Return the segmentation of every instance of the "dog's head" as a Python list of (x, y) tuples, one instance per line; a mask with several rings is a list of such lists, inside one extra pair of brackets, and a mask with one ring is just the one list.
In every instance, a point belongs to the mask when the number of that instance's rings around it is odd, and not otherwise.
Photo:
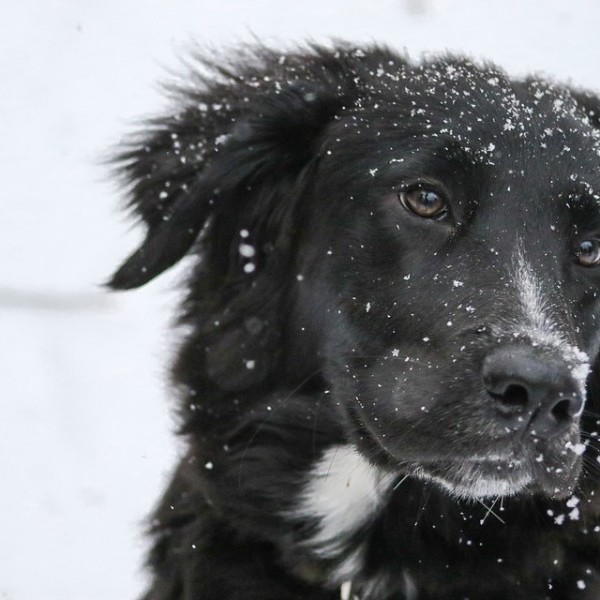
[[(299, 386), (319, 374), (347, 435), (370, 460), (388, 469), (431, 480), (463, 498), (535, 492), (559, 497), (571, 492), (579, 474), (582, 452), (581, 422), (586, 400), (586, 379), (600, 344), (596, 320), (600, 315), (600, 151), (595, 98), (532, 80), (513, 82), (495, 68), (447, 58), (414, 67), (385, 49), (357, 50), (341, 48), (280, 56), (265, 50), (232, 68), (221, 68), (216, 81), (203, 80), (179, 93), (181, 105), (177, 116), (155, 122), (149, 134), (119, 157), (132, 186), (133, 205), (149, 227), (146, 241), (113, 277), (113, 288), (141, 286), (189, 252), (199, 255), (184, 308), (184, 321), (194, 326), (176, 367), (177, 379), (195, 394), (233, 398), (241, 406), (257, 390)], [(201, 411), (204, 422), (219, 419), (220, 405), (205, 398), (188, 413), (189, 430)]]

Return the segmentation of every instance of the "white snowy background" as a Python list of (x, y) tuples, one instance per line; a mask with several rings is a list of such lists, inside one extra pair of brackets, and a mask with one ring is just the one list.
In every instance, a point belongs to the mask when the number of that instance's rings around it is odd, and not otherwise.
[(516, 75), (534, 71), (600, 91), (600, 1), (587, 0), (163, 0), (22, 0), (3, 5), (0, 27), (0, 596), (3, 600), (134, 600), (146, 583), (141, 564), (146, 545), (141, 534), (143, 519), (158, 497), (178, 454), (165, 371), (173, 342), (167, 329), (176, 296), (171, 290), (177, 274), (168, 274), (139, 291), (112, 296), (98, 286), (140, 238), (118, 210), (119, 192), (100, 163), (108, 148), (128, 132), (134, 119), (151, 114), (165, 105), (157, 86), (193, 42), (219, 47), (255, 37), (280, 46), (305, 39), (325, 41), (334, 36), (357, 41), (381, 41), (415, 56), (447, 49), (494, 60)]

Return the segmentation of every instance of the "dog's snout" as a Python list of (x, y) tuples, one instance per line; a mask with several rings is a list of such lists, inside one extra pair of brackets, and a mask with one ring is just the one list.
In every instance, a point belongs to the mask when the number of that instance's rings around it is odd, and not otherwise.
[(482, 371), (483, 382), (486, 390), (494, 401), (494, 407), (499, 419), (510, 426), (513, 431), (528, 431), (533, 435), (549, 438), (564, 432), (581, 412), (583, 405), (583, 398), (567, 366), (563, 361), (543, 358), (536, 355), (531, 349), (518, 347), (506, 347), (490, 353), (484, 361)]

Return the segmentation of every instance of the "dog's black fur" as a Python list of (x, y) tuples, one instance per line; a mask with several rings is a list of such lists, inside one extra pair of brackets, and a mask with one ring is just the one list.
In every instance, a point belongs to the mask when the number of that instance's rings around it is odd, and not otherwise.
[[(596, 443), (598, 391), (593, 367), (585, 412), (579, 416), (583, 393), (575, 384), (585, 380), (585, 357), (597, 357), (600, 269), (592, 264), (600, 231), (599, 101), (595, 96), (532, 79), (513, 81), (496, 67), (449, 56), (416, 65), (384, 47), (355, 48), (341, 44), (331, 49), (314, 46), (284, 54), (262, 48), (243, 51), (232, 61), (206, 60), (185, 86), (174, 89), (178, 109), (171, 116), (155, 120), (119, 154), (118, 163), (130, 187), (131, 206), (147, 226), (147, 239), (116, 273), (109, 285), (119, 290), (141, 286), (188, 254), (194, 257), (180, 319), (186, 333), (172, 371), (188, 450), (152, 520), (152, 583), (145, 600), (435, 599), (600, 599), (600, 511)], [(331, 448), (353, 448), (385, 485), (378, 504), (355, 521), (342, 523), (335, 551), (319, 551), (322, 514), (303, 505), (318, 464)], [(507, 361), (510, 378), (525, 364), (543, 370), (543, 376), (515, 387), (531, 399), (493, 388), (488, 371)], [(533, 397), (556, 374), (563, 397), (546, 415), (548, 431), (539, 435), (539, 407)], [(443, 210), (432, 219), (414, 212), (414, 195), (421, 204), (443, 198)], [(505, 493), (477, 487), (479, 478), (508, 486)], [(357, 515), (340, 489), (341, 509), (350, 521)]]

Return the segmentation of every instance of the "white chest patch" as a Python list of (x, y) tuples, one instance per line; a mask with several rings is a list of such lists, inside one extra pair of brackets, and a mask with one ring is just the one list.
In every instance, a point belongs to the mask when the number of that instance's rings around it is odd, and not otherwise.
[[(298, 502), (297, 508), (293, 513), (292, 517), (317, 519), (319, 523), (316, 534), (305, 543), (319, 558), (333, 558), (348, 550), (347, 543), (353, 533), (376, 515), (394, 479), (393, 475), (389, 474), (370, 464), (353, 446), (348, 444), (335, 446), (326, 450), (309, 472)], [(351, 562), (360, 561), (358, 549), (350, 558)], [(352, 570), (352, 565), (346, 565), (345, 571)]]

